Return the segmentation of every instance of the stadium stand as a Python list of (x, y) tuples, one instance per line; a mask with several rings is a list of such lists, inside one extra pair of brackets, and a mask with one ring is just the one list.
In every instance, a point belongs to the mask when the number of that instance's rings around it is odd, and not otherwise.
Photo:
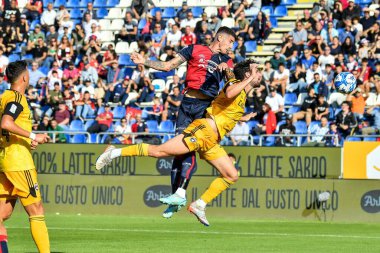
[[(73, 143), (95, 142), (98, 138), (106, 141), (106, 137), (99, 138), (95, 135), (78, 134), (90, 126), (96, 116), (104, 111), (105, 92), (112, 87), (128, 94), (128, 98), (122, 102), (120, 94), (112, 97), (111, 105), (114, 116), (111, 131), (122, 118), (128, 117), (130, 124), (135, 121), (136, 114), (142, 114), (151, 133), (173, 133), (175, 118), (161, 122), (161, 117), (154, 118), (150, 113), (158, 106), (165, 106), (166, 96), (171, 95), (173, 87), (178, 85), (182, 91), (186, 74), (186, 63), (170, 73), (165, 73), (139, 66), (132, 62), (130, 56), (131, 52), (140, 52), (152, 60), (169, 60), (182, 47), (167, 41), (157, 49), (152, 39), (155, 29), (152, 24), (159, 21), (166, 39), (173, 35), (171, 26), (176, 23), (181, 27), (181, 21), (187, 17), (182, 14), (182, 2), (171, 0), (154, 0), (154, 6), (147, 6), (137, 17), (132, 10), (135, 0), (53, 0), (44, 1), (40, 16), (27, 15), (26, 1), (18, 1), (22, 19), (18, 24), (11, 20), (11, 15), (3, 15), (0, 44), (1, 59), (0, 72), (4, 73), (7, 63), (21, 59), (39, 64), (38, 71), (30, 69), (31, 79), (27, 97), (34, 109), (34, 130), (38, 130), (44, 116), (54, 117), (55, 105), (48, 99), (53, 82), (59, 82), (62, 88), (59, 100), (65, 101), (72, 118), (67, 130), (68, 142)], [(306, 87), (299, 87), (281, 96), (280, 109), (275, 111), (277, 119), (277, 132), (286, 117), (305, 110), (305, 102), (308, 98), (307, 90), (313, 88), (318, 95), (321, 84), (329, 87), (326, 96), (327, 106), (314, 103), (310, 106), (312, 121), (309, 127), (304, 118), (295, 123), (296, 133), (306, 136), (316, 126), (327, 107), (329, 123), (339, 121), (339, 115), (353, 114), (356, 123), (349, 126), (352, 131), (346, 138), (351, 141), (377, 140), (376, 135), (359, 137), (363, 128), (375, 128), (378, 135), (380, 124), (378, 109), (380, 102), (380, 62), (379, 5), (369, 0), (363, 0), (352, 3), (322, 6), (320, 2), (299, 0), (283, 0), (279, 3), (255, 1), (242, 1), (240, 5), (231, 5), (231, 1), (193, 0), (187, 1), (188, 11), (192, 12), (195, 23), (202, 20), (202, 13), (206, 14), (207, 29), (214, 37), (217, 25), (225, 25), (237, 31), (247, 26), (247, 32), (239, 34), (243, 43), (236, 43), (230, 55), (235, 63), (249, 57), (266, 64), (265, 77), (258, 93), (253, 93), (247, 103), (247, 111), (254, 111), (259, 114), (248, 123), (251, 130), (251, 138), (257, 144), (258, 137), (254, 130), (257, 124), (266, 123), (260, 108), (272, 86), (281, 94), (281, 86), (274, 85), (285, 76), (286, 86), (301, 81), (306, 82)], [(341, 71), (350, 71), (359, 79), (356, 91), (346, 96), (334, 91), (334, 76)], [(81, 119), (75, 117), (76, 106), (84, 103), (97, 113)], [(311, 67), (313, 60), (318, 62), (318, 71), (321, 75), (321, 82), (315, 83)], [(0, 76), (0, 94), (9, 86), (5, 77)], [(266, 138), (262, 145), (275, 146), (275, 138)], [(348, 99), (352, 107), (342, 110), (342, 103)], [(84, 92), (90, 92), (90, 102), (83, 102)], [(285, 63), (285, 72), (278, 70), (279, 61)], [(142, 91), (148, 86), (154, 91), (147, 95)], [(37, 45), (38, 37), (44, 38), (44, 46)], [(201, 31), (195, 30), (195, 36), (201, 36)], [(73, 71), (69, 66), (70, 61), (75, 64)], [(127, 18), (127, 13), (132, 13), (132, 20)], [(347, 31), (343, 30), (348, 25), (353, 27)], [(245, 19), (238, 14), (245, 11)], [(175, 34), (181, 38), (183, 30)], [(126, 89), (123, 84), (130, 85), (132, 89)], [(156, 96), (160, 104), (152, 102)], [(49, 9), (48, 3), (53, 3), (53, 9)], [(90, 87), (83, 85), (88, 79)], [(179, 83), (174, 83), (175, 78), (179, 78)], [(8, 26), (21, 29), (7, 29)], [(53, 71), (59, 74), (53, 78)], [(364, 68), (362, 62), (368, 62)], [(8, 12), (2, 8), (3, 14)], [(114, 69), (115, 62), (119, 66)], [(311, 58), (306, 52), (311, 52)], [(168, 135), (162, 139), (168, 140)]]

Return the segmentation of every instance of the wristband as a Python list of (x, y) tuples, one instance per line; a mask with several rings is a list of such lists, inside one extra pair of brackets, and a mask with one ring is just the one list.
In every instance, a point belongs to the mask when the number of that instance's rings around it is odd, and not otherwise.
[(31, 132), (29, 136), (29, 137), (31, 140), (35, 140), (36, 138), (36, 134), (32, 132)]

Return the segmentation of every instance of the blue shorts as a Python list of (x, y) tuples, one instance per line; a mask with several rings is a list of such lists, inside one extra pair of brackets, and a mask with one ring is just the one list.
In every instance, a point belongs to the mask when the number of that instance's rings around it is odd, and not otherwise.
[(177, 135), (182, 133), (194, 120), (199, 119), (204, 117), (206, 109), (210, 106), (212, 100), (205, 100), (194, 98), (184, 97), (181, 103), (178, 113), (176, 124), (176, 133)]

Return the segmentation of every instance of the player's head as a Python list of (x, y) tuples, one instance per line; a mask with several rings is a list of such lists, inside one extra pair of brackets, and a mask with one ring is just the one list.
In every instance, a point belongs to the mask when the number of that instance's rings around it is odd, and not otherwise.
[(250, 59), (243, 61), (235, 65), (234, 70), (234, 74), (236, 79), (240, 80), (244, 80), (246, 78), (250, 77), (252, 68), (256, 68), (256, 72), (255, 75), (257, 78), (255, 83), (253, 84), (255, 85), (261, 81), (262, 74), (261, 72), (262, 68), (261, 64), (259, 67), (257, 62), (251, 59)]
[(233, 164), (237, 163), (236, 162), (236, 156), (232, 153), (228, 153), (228, 156)]
[(232, 50), (232, 49), (234, 43), (237, 39), (237, 37), (234, 31), (231, 29), (225, 26), (223, 26), (219, 28), (215, 36), (215, 38), (214, 42), (216, 42), (219, 44), (219, 48), (220, 52), (224, 54), (228, 54), (228, 51)]
[(29, 84), (29, 73), (27, 69), (27, 62), (25, 61), (14, 61), (16, 62), (11, 62), (7, 67), (6, 71), (6, 75), (8, 79), (8, 82), (12, 84), (21, 84), (26, 88)]

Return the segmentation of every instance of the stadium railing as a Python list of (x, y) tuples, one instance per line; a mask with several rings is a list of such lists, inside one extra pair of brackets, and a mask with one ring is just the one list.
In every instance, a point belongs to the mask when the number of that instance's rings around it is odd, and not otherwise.
[(295, 146), (300, 146), (303, 144), (303, 140), (308, 137), (331, 137), (335, 138), (335, 143), (338, 143), (336, 146), (339, 146), (339, 140), (339, 136), (335, 134), (315, 135), (316, 134), (264, 134), (259, 136), (259, 142), (258, 146), (263, 146), (263, 143), (265, 143), (265, 139), (268, 138), (272, 138), (276, 139), (276, 137), (281, 138), (287, 137), (291, 137), (294, 141), (294, 138), (296, 141), (294, 142)]

